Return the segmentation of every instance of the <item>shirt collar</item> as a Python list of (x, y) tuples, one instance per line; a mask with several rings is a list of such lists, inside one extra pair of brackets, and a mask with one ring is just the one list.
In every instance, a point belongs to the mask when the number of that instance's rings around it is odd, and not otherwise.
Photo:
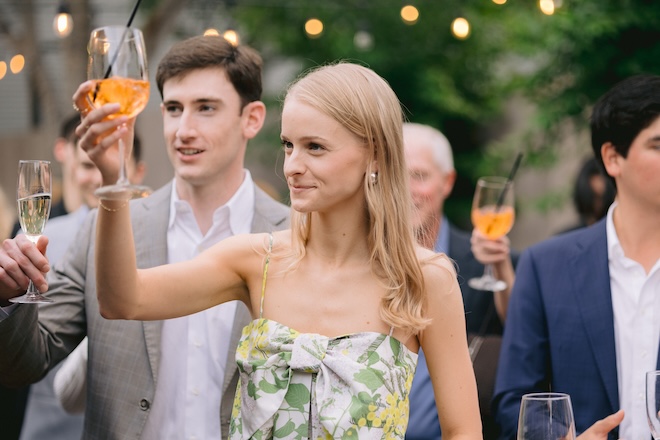
[[(254, 213), (255, 185), (249, 170), (245, 169), (243, 181), (241, 185), (231, 198), (224, 205), (220, 206), (214, 211), (213, 218), (213, 224), (226, 220), (228, 211), (229, 221), (229, 225), (232, 235), (235, 235), (250, 232)], [(176, 188), (176, 180), (173, 179), (170, 206), (170, 211), (168, 225), (171, 228), (174, 223), (177, 216), (185, 212), (192, 214), (192, 208), (188, 202), (179, 198)]]
[(435, 252), (449, 254), (450, 250), (449, 229), (449, 225), (447, 217), (443, 215), (441, 221), (438, 233), (438, 237), (435, 244), (434, 250)]
[(615, 200), (610, 206), (607, 213), (606, 222), (606, 232), (608, 251), (608, 257), (610, 261), (614, 259), (621, 260), (625, 256), (624, 252), (617, 235), (616, 229), (613, 222), (613, 213), (617, 206), (617, 202)]

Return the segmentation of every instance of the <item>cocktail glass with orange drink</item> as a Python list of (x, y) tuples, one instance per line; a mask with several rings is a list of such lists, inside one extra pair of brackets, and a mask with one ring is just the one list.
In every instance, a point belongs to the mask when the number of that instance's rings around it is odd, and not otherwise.
[[(511, 229), (515, 221), (514, 200), (513, 182), (503, 177), (483, 177), (478, 180), (472, 205), (471, 218), (473, 224), (476, 229), (488, 238), (495, 240), (507, 234)], [(476, 290), (501, 291), (507, 287), (505, 282), (494, 277), (491, 264), (487, 264), (481, 277), (468, 280), (468, 285)]]
[[(95, 87), (88, 93), (87, 100), (91, 108), (98, 108), (109, 103), (120, 103), (120, 110), (107, 118), (111, 119), (121, 116), (136, 117), (145, 107), (149, 98), (149, 85), (146, 53), (142, 32), (135, 28), (119, 26), (105, 26), (92, 31), (88, 47), (88, 79), (95, 81)], [(108, 199), (129, 199), (148, 195), (152, 192), (148, 187), (130, 184), (126, 172), (127, 154), (123, 140), (119, 140), (119, 179), (114, 185), (101, 187), (95, 194), (101, 198)]]

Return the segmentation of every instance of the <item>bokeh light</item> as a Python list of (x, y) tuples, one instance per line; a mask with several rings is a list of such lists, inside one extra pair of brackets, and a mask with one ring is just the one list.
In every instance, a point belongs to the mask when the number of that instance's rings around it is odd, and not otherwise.
[(214, 28), (209, 28), (205, 30), (203, 34), (205, 36), (219, 36), (220, 34), (218, 30)]
[(235, 30), (229, 29), (230, 30), (226, 30), (223, 34), (223, 38), (229, 42), (235, 47), (239, 45), (240, 41), (239, 35), (238, 34)]
[(404, 23), (411, 25), (416, 23), (419, 18), (419, 12), (417, 8), (411, 5), (406, 5), (400, 10), (400, 15)]
[(324, 27), (322, 21), (316, 18), (312, 18), (306, 21), (304, 28), (306, 33), (309, 38), (316, 38), (320, 37), (323, 31)]
[(10, 64), (9, 64), (11, 72), (15, 74), (20, 73), (23, 69), (25, 65), (25, 59), (23, 55), (19, 54), (17, 54), (10, 60)]
[(555, 4), (553, 0), (540, 0), (539, 3), (539, 7), (542, 12), (546, 15), (553, 15), (555, 10)]
[(458, 17), (452, 22), (451, 27), (452, 34), (459, 39), (465, 39), (469, 36), (470, 32), (470, 24), (466, 19), (462, 17)]

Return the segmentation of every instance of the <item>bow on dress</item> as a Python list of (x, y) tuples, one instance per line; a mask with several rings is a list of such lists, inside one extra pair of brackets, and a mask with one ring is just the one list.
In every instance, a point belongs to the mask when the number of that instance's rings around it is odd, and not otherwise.
[(236, 355), (241, 376), (239, 387), (240, 420), (232, 420), (232, 438), (248, 439), (255, 438), (286, 438), (295, 432), (304, 438), (311, 434), (313, 438), (337, 438), (353, 432), (361, 438), (403, 438), (408, 418), (408, 396), (418, 356), (389, 335), (373, 332), (357, 333), (335, 338), (314, 334), (300, 333), (279, 323), (265, 319), (257, 319), (245, 327)]

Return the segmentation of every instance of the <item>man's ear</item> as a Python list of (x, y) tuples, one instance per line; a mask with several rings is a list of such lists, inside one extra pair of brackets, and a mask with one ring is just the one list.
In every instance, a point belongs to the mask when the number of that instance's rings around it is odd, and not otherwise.
[(66, 159), (68, 144), (67, 140), (61, 137), (58, 137), (55, 142), (53, 149), (53, 153), (55, 158), (58, 163), (63, 163)]
[(265, 121), (266, 113), (266, 109), (265, 104), (261, 101), (254, 101), (246, 104), (242, 111), (242, 120), (244, 136), (248, 139), (254, 138), (262, 128)]
[(601, 147), (601, 155), (605, 169), (606, 173), (613, 178), (615, 178), (619, 175), (620, 171), (620, 163), (623, 158), (616, 150), (615, 146), (610, 142), (605, 142)]
[(445, 181), (442, 190), (444, 199), (448, 198), (452, 191), (456, 180), (457, 175), (455, 170), (451, 170), (451, 171), (445, 173)]

